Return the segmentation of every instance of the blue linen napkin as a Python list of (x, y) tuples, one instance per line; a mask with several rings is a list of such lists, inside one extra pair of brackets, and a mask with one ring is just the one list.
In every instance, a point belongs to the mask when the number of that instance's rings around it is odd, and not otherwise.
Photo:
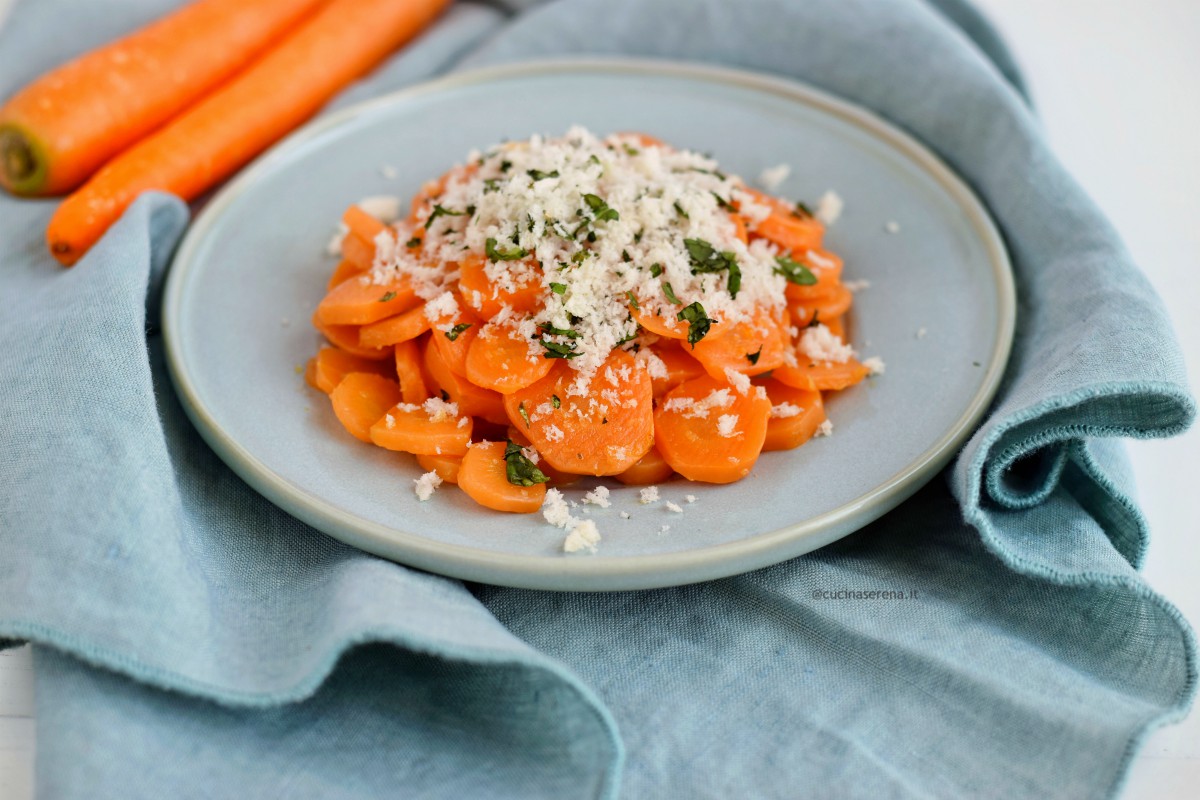
[[(916, 0), (563, 0), (518, 11), (466, 4), (340, 102), (373, 94), (459, 66), (571, 53), (621, 53), (712, 61), (800, 78), (870, 107), (923, 139), (975, 187), (1005, 232), (1017, 269), (1021, 314), (1014, 354), (995, 408), (952, 467), (900, 508), (858, 533), (811, 555), (727, 580), (657, 591), (592, 594), (546, 593), (464, 584), (388, 563), (339, 544), (269, 506), (215, 459), (184, 418), (165, 377), (155, 319), (158, 281), (187, 217), (182, 203), (160, 195), (145, 196), (76, 268), (63, 272), (44, 253), (41, 234), (53, 203), (0, 199), (0, 637), (37, 642), (38, 790), (43, 797), (734, 797), (1113, 796), (1144, 733), (1188, 708), (1196, 685), (1195, 643), (1185, 621), (1137, 575), (1147, 536), (1117, 437), (1173, 435), (1194, 417), (1178, 349), (1161, 306), (1110, 227), (1045, 147), (1005, 47), (969, 6)], [(21, 2), (0, 34), (0, 98), (57, 61), (161, 12), (167, 0), (109, 2)], [(883, 603), (818, 600), (823, 590), (916, 589), (917, 599)]]

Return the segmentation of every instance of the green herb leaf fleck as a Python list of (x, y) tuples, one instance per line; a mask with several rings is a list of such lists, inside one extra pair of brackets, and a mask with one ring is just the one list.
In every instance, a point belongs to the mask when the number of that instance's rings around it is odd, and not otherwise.
[(688, 322), (689, 326), (687, 341), (693, 346), (707, 334), (711, 326), (716, 320), (708, 318), (703, 306), (697, 301), (682, 309), (677, 315), (678, 320)]
[(523, 401), (520, 401), (518, 408), (518, 412), (521, 417), (526, 425), (527, 429), (531, 427), (531, 422)]
[(677, 305), (682, 305), (682, 301), (677, 298), (671, 285), (669, 282), (663, 282), (662, 286), (664, 294), (671, 303)]
[(378, 302), (382, 303), (391, 301), (397, 296), (395, 291), (388, 291), (378, 299)]
[(564, 295), (567, 288), (565, 284), (554, 282), (549, 283), (550, 290), (557, 295)]
[(527, 175), (535, 182), (545, 179), (559, 177), (560, 173), (556, 170), (549, 172), (545, 172), (535, 169), (527, 170)]
[(631, 306), (635, 310), (640, 310), (640, 306), (632, 290), (625, 292)]
[(651, 264), (650, 270), (651, 276), (657, 278), (662, 274), (663, 270), (662, 264), (657, 263)]
[(756, 365), (758, 362), (762, 352), (763, 347), (760, 344), (760, 348), (755, 352), (744, 355), (751, 365)]
[(551, 398), (552, 405), (554, 409), (561, 409), (561, 402), (560, 398), (556, 395), (552, 395)]
[(454, 341), (464, 332), (472, 326), (472, 323), (458, 323), (448, 330), (444, 332), (445, 337), (450, 341)]
[(485, 243), (485, 249), (487, 257), (492, 261), (508, 261), (517, 260), (525, 257), (529, 254), (524, 248), (513, 246), (498, 246), (496, 238), (488, 238)]
[(547, 476), (525, 455), (522, 447), (508, 440), (504, 455), (504, 459), (506, 463), (506, 477), (510, 484), (527, 487), (548, 482)]
[(686, 219), (690, 219), (689, 214), (684, 210), (679, 201), (675, 201), (673, 206), (678, 215)]
[(574, 343), (561, 344), (541, 339), (540, 343), (546, 351), (543, 355), (544, 358), (570, 359), (576, 357), (580, 354), (574, 352)]
[(454, 211), (444, 207), (439, 204), (435, 204), (434, 208), (424, 225), (424, 229), (428, 230), (436, 219), (443, 216), (462, 216), (468, 213), (465, 211)]
[(777, 257), (775, 272), (785, 277), (788, 282), (798, 285), (813, 285), (817, 283), (817, 277), (807, 266), (785, 255)]
[(576, 331), (571, 329), (557, 328), (547, 323), (543, 323), (540, 327), (544, 332), (550, 335), (564, 336), (570, 338), (581, 338), (581, 334)]

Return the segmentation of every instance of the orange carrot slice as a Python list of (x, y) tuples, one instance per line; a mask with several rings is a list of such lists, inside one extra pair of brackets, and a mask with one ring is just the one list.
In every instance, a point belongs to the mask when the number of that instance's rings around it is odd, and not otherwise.
[(430, 328), (430, 322), (422, 304), (418, 306), (398, 315), (386, 318), (374, 323), (363, 325), (360, 330), (360, 345), (367, 348), (382, 347), (408, 341), (418, 337)]
[(294, 27), (319, 4), (320, 0), (202, 0), (187, 5), (132, 33), (59, 66), (13, 95), (0, 110), (0, 186), (20, 195), (55, 195), (74, 189), (104, 163), (151, 132), (236, 73)]
[(386, 285), (375, 284), (365, 275), (348, 280), (338, 285), (325, 296), (317, 307), (317, 315), (322, 322), (328, 325), (365, 325), (404, 312), (414, 307), (417, 299), (410, 282), (405, 278)]
[(752, 232), (775, 243), (787, 250), (804, 250), (820, 247), (824, 232), (824, 226), (820, 221), (789, 206), (784, 201), (749, 188), (743, 190), (752, 196), (755, 204), (769, 207), (772, 213), (765, 219), (749, 223)]
[(615, 476), (617, 480), (626, 485), (650, 485), (660, 483), (670, 478), (674, 471), (666, 461), (656, 447), (652, 447), (649, 451), (633, 465), (625, 471)]
[(395, 370), (400, 383), (402, 398), (404, 403), (421, 404), (430, 396), (422, 367), (421, 347), (414, 339), (396, 344), (394, 351), (394, 360)]
[(545, 498), (546, 487), (543, 483), (530, 486), (521, 486), (510, 483), (507, 478), (507, 466), (504, 456), (506, 444), (497, 442), (477, 442), (471, 446), (464, 457), (458, 473), (458, 485), (479, 504), (494, 510), (517, 513), (532, 513), (539, 510)]
[(813, 321), (814, 315), (821, 322), (841, 316), (849, 310), (853, 301), (853, 293), (843, 285), (839, 283), (823, 294), (797, 302), (789, 302), (789, 310), (795, 324), (800, 327), (804, 327)]
[[(459, 414), (453, 405), (436, 400), (432, 400), (421, 406), (398, 402), (370, 427), (370, 439), (376, 444), (387, 449), (417, 454), (436, 455), (465, 455), (472, 432), (472, 422), (471, 417)], [(441, 406), (451, 406), (447, 410)]]
[[(210, 94), (105, 164), (90, 180), (60, 205), (48, 225), (47, 242), (53, 255), (64, 265), (74, 264), (143, 191), (158, 189), (190, 201), (220, 181), (319, 110), (335, 94), (425, 27), (448, 4), (448, 0), (330, 0), (265, 54)], [(158, 80), (172, 80), (175, 72), (155, 64)]]
[[(638, 302), (639, 308), (630, 308), (630, 312), (635, 322), (647, 331), (666, 338), (678, 340), (686, 340), (689, 332), (689, 323), (678, 319), (677, 315), (682, 306), (676, 306), (665, 303), (660, 304)], [(714, 321), (704, 339), (715, 339), (724, 335), (729, 326), (718, 320)]]
[(396, 382), (371, 373), (350, 373), (343, 378), (330, 394), (333, 410), (338, 419), (353, 436), (365, 442), (371, 442), (371, 428), (393, 406), (400, 401), (399, 387)]
[(772, 410), (763, 447), (764, 451), (784, 450), (796, 448), (808, 441), (827, 418), (825, 412), (820, 392), (795, 388), (769, 378), (762, 383), (772, 404)]
[(349, 232), (343, 238), (341, 244), (341, 253), (343, 260), (348, 261), (361, 274), (373, 268), (376, 252), (376, 246), (373, 241), (365, 240), (353, 232)]
[(726, 380), (725, 373), (727, 369), (747, 375), (757, 375), (771, 370), (783, 364), (789, 344), (789, 339), (786, 329), (769, 309), (759, 309), (751, 319), (727, 325), (726, 335), (713, 339), (707, 337), (696, 343), (692, 353), (708, 373), (719, 380)]
[(452, 484), (458, 484), (458, 476), (463, 460), (462, 456), (419, 454), (415, 458), (423, 470), (435, 472), (443, 481)]
[(313, 388), (318, 389), (320, 388), (316, 380), (316, 367), (317, 359), (314, 357), (309, 359), (306, 363), (304, 371), (304, 378), (306, 383)]
[(665, 461), (677, 472), (691, 480), (715, 483), (730, 483), (745, 477), (751, 470), (761, 452), (765, 439), (772, 403), (758, 386), (743, 395), (724, 382), (706, 375), (681, 384), (666, 394), (654, 414), (655, 442)]
[(342, 259), (336, 267), (329, 280), (326, 287), (326, 292), (330, 291), (340, 284), (353, 277), (361, 275), (365, 270), (353, 261), (346, 259)]
[(616, 475), (628, 469), (648, 451), (653, 442), (652, 383), (646, 370), (628, 353), (614, 349), (593, 376), (586, 397), (570, 392), (579, 374), (559, 360), (548, 375), (530, 386), (504, 396), (504, 407), (512, 424), (526, 432), (541, 457), (556, 469), (577, 474), (598, 475)]
[(686, 347), (672, 346), (655, 346), (652, 351), (665, 365), (667, 373), (665, 377), (653, 377), (653, 394), (656, 399), (684, 381), (697, 377), (705, 373), (705, 369), (696, 358), (687, 351)]
[(364, 358), (332, 347), (322, 347), (313, 361), (313, 386), (329, 395), (346, 375), (353, 373), (371, 373), (390, 379), (395, 378), (395, 372), (389, 362)]
[(546, 376), (553, 366), (553, 360), (531, 351), (530, 341), (520, 335), (514, 327), (489, 323), (481, 329), (469, 348), (465, 363), (467, 379), (476, 385), (505, 394), (510, 394), (529, 385)]
[(447, 367), (457, 375), (466, 376), (466, 360), (469, 349), (481, 330), (481, 324), (476, 316), (463, 309), (461, 302), (458, 312), (452, 316), (443, 317), (433, 321), (432, 326), (431, 340), (439, 352)]
[(477, 386), (452, 371), (441, 357), (440, 352), (434, 343), (426, 343), (423, 358), (426, 369), (435, 385), (446, 393), (449, 398), (458, 405), (462, 413), (475, 417), (481, 417), (498, 425), (508, 425), (508, 420), (501, 395), (494, 391)]
[(364, 241), (373, 243), (378, 235), (388, 230), (387, 224), (373, 216), (357, 204), (352, 204), (343, 212), (342, 221), (347, 227), (350, 233), (358, 237)]
[(525, 273), (514, 281), (515, 287), (508, 288), (493, 284), (486, 275), (486, 257), (475, 253), (468, 253), (460, 264), (459, 291), (467, 305), (485, 319), (490, 319), (499, 314), (503, 306), (508, 306), (519, 312), (532, 313), (540, 307), (543, 290), (540, 276), (535, 272)]
[(354, 325), (324, 325), (314, 312), (312, 319), (313, 326), (333, 345), (339, 349), (351, 354), (370, 360), (381, 360), (390, 358), (392, 354), (392, 348), (362, 348), (359, 344), (359, 334), (360, 326)]
[(817, 298), (827, 293), (839, 284), (843, 268), (843, 260), (832, 252), (821, 249), (794, 250), (791, 254), (791, 258), (808, 268), (817, 280), (814, 284), (797, 284), (789, 282), (785, 291), (789, 301), (801, 301)]
[(797, 357), (801, 360), (795, 365), (786, 365), (775, 370), (772, 375), (777, 381), (799, 389), (816, 390), (841, 390), (861, 382), (871, 371), (854, 357), (843, 363), (829, 362), (812, 362), (801, 352)]

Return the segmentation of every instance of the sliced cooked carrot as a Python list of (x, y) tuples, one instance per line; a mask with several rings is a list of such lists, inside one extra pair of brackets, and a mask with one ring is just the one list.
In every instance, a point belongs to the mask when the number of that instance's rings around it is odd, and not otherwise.
[(735, 227), (735, 236), (744, 243), (748, 242), (748, 234), (745, 222), (738, 214), (731, 214), (730, 217)]
[[(460, 263), (459, 291), (467, 305), (485, 319), (490, 319), (500, 313), (502, 307), (508, 306), (519, 312), (532, 313), (538, 309), (544, 292), (539, 274), (535, 271), (524, 272), (514, 280), (514, 288), (507, 288), (494, 284), (488, 279), (485, 269), (487, 262), (486, 257), (475, 253), (468, 253)], [(533, 262), (514, 262), (521, 264), (523, 269)]]
[(458, 485), (474, 500), (485, 507), (500, 511), (519, 513), (532, 513), (539, 510), (545, 498), (546, 487), (543, 483), (530, 486), (520, 486), (509, 482), (507, 476), (507, 464), (504, 457), (506, 444), (497, 442), (477, 442), (470, 447), (463, 459), (458, 475)]
[[(47, 242), (53, 255), (63, 264), (74, 264), (143, 191), (162, 190), (190, 201), (216, 184), (322, 108), (332, 96), (367, 71), (426, 26), (448, 4), (446, 0), (329, 0), (245, 69), (101, 167), (88, 182), (60, 204), (48, 224)], [(155, 65), (161, 79), (173, 79), (174, 71)]]
[(365, 271), (354, 262), (343, 258), (333, 272), (326, 286), (326, 292), (330, 291), (338, 285), (353, 277), (360, 275)]
[(304, 378), (306, 383), (313, 388), (319, 389), (319, 387), (316, 378), (316, 367), (317, 359), (315, 357), (309, 359), (306, 363), (304, 371)]
[(834, 253), (821, 249), (794, 250), (791, 254), (791, 258), (808, 268), (816, 279), (814, 284), (797, 284), (789, 282), (785, 291), (789, 301), (800, 301), (818, 298), (826, 294), (839, 284), (843, 268), (843, 260)]
[(660, 139), (651, 135), (639, 132), (623, 132), (615, 135), (624, 138), (630, 138), (634, 140), (644, 147), (663, 147), (668, 149), (672, 149)]
[(332, 347), (322, 347), (314, 360), (314, 387), (328, 394), (338, 385), (345, 376), (351, 373), (371, 373), (390, 379), (395, 378), (396, 374), (389, 362), (364, 358)]
[(360, 346), (365, 347), (382, 347), (408, 341), (416, 338), (429, 329), (430, 322), (422, 304), (403, 313), (369, 324), (363, 325), (360, 330)]
[[(653, 303), (646, 303), (639, 301), (638, 308), (630, 308), (630, 312), (635, 322), (648, 331), (666, 338), (678, 340), (687, 340), (689, 331), (689, 323), (678, 319), (677, 315), (681, 307), (664, 303), (660, 306)], [(719, 321), (714, 321), (704, 339), (715, 339), (724, 335), (728, 326)]]
[(421, 345), (415, 340), (409, 340), (395, 345), (394, 352), (394, 362), (396, 373), (400, 383), (402, 398), (403, 402), (418, 404), (422, 403), (430, 396), (429, 391), (422, 368)]
[(359, 334), (360, 326), (354, 325), (324, 325), (314, 312), (312, 320), (313, 326), (332, 344), (339, 349), (356, 356), (371, 360), (381, 360), (390, 358), (392, 354), (392, 348), (362, 348), (359, 344)]
[(755, 204), (769, 207), (772, 213), (766, 218), (749, 224), (751, 231), (755, 234), (771, 241), (787, 250), (803, 250), (820, 247), (824, 232), (824, 227), (820, 221), (789, 206), (784, 201), (746, 187), (744, 191), (753, 197)]
[(374, 242), (377, 236), (388, 229), (385, 223), (369, 213), (357, 204), (351, 204), (343, 214), (342, 219), (350, 232), (366, 242)]
[(625, 471), (615, 476), (617, 480), (626, 485), (650, 485), (660, 483), (670, 478), (674, 471), (666, 461), (656, 447), (652, 447), (649, 451), (633, 465)]
[(836, 316), (826, 320), (821, 321), (831, 332), (831, 333), (844, 341), (847, 339), (845, 325), (845, 315), (841, 316)]
[(808, 441), (827, 418), (824, 409), (820, 392), (795, 388), (769, 378), (762, 383), (772, 404), (772, 414), (768, 421), (767, 431), (763, 451), (785, 450), (796, 448)]
[(335, 415), (352, 435), (365, 442), (371, 442), (371, 427), (393, 406), (400, 401), (400, 391), (396, 382), (371, 373), (350, 373), (334, 388), (330, 395)]
[(433, 321), (432, 326), (431, 340), (438, 349), (441, 356), (447, 367), (456, 374), (462, 376), (466, 376), (466, 359), (470, 346), (478, 335), (482, 326), (478, 318), (465, 309), (460, 302), (458, 311), (454, 315), (443, 317)]
[[(548, 477), (550, 486), (564, 486), (572, 484), (580, 480), (583, 476), (575, 473), (571, 473), (556, 469), (545, 460), (541, 459), (536, 466)], [(507, 427), (506, 434), (508, 439), (524, 447), (533, 447), (528, 436), (517, 427), (511, 424)]]
[(383, 448), (415, 454), (446, 455), (465, 455), (472, 433), (472, 421), (470, 417), (438, 408), (432, 409), (412, 404), (398, 403), (384, 414), (370, 429), (371, 441)]
[(373, 241), (364, 240), (353, 232), (349, 232), (343, 238), (341, 244), (341, 253), (343, 260), (350, 262), (360, 274), (369, 270), (373, 267), (376, 253), (376, 247)]
[(457, 403), (462, 413), (483, 418), (498, 425), (508, 425), (508, 418), (504, 408), (502, 397), (499, 393), (477, 386), (450, 370), (442, 358), (436, 344), (426, 343), (423, 359), (426, 368), (434, 384), (446, 393), (453, 402)]
[(42, 196), (73, 190), (105, 162), (145, 136), (229, 78), (282, 37), (318, 4), (317, 0), (263, 0), (251, 4), (240, 0), (202, 0), (186, 5), (140, 29), (63, 64), (13, 95), (0, 109), (0, 185), (15, 193)]
[(653, 442), (652, 383), (646, 370), (628, 353), (614, 349), (593, 376), (586, 397), (570, 393), (578, 374), (564, 362), (558, 360), (550, 374), (533, 384), (504, 397), (504, 406), (513, 425), (525, 429), (541, 457), (556, 469), (578, 474), (597, 475), (616, 475), (628, 469), (648, 451)]
[(748, 475), (763, 448), (772, 403), (758, 386), (743, 395), (723, 381), (706, 375), (681, 384), (662, 398), (654, 416), (656, 446), (673, 469), (688, 479), (713, 483), (730, 483)]
[(412, 199), (409, 216), (406, 220), (423, 234), (424, 225), (432, 212), (435, 205), (444, 193), (448, 184), (453, 180), (460, 181), (466, 180), (478, 170), (478, 162), (471, 162), (453, 168), (437, 178), (425, 182)]
[(789, 344), (789, 338), (785, 327), (771, 310), (763, 308), (757, 311), (752, 319), (727, 325), (727, 334), (712, 340), (708, 336), (696, 343), (692, 352), (707, 372), (716, 379), (724, 381), (727, 368), (746, 375), (757, 375), (771, 370), (783, 364)]
[(418, 454), (415, 458), (423, 470), (435, 472), (443, 481), (452, 484), (458, 484), (458, 476), (463, 460), (462, 456)]
[(656, 399), (674, 387), (687, 380), (705, 374), (705, 369), (695, 357), (689, 353), (685, 346), (654, 346), (653, 352), (665, 365), (667, 373), (665, 377), (653, 377), (653, 394)]
[(489, 323), (481, 329), (469, 348), (465, 364), (467, 378), (476, 385), (505, 394), (510, 394), (535, 382), (546, 376), (553, 366), (553, 360), (531, 351), (530, 341), (520, 335), (514, 327)]
[(795, 325), (802, 327), (808, 325), (815, 315), (820, 322), (841, 316), (849, 310), (853, 301), (853, 293), (843, 285), (839, 283), (823, 294), (813, 298), (800, 301), (789, 302), (789, 310)]
[(326, 325), (365, 325), (404, 312), (414, 307), (418, 301), (410, 282), (404, 278), (385, 285), (376, 284), (366, 276), (359, 276), (348, 280), (338, 285), (325, 296), (317, 307), (317, 315)]
[(840, 390), (861, 382), (869, 373), (870, 369), (852, 357), (845, 363), (827, 362), (812, 362), (801, 352), (797, 366), (786, 365), (772, 372), (773, 377), (782, 383), (801, 389), (816, 390)]

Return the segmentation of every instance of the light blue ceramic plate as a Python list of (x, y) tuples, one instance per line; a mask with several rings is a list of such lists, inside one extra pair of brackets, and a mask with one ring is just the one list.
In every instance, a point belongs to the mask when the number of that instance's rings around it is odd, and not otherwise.
[[(1014, 323), (1014, 289), (1004, 246), (981, 203), (948, 168), (908, 136), (860, 108), (801, 84), (744, 72), (664, 62), (562, 61), (472, 72), (423, 85), (331, 115), (293, 135), (225, 188), (194, 223), (171, 268), (163, 312), (170, 368), (185, 409), (210, 445), (235, 471), (273, 503), (330, 535), (396, 561), (460, 578), (523, 587), (563, 590), (617, 590), (687, 583), (734, 574), (800, 555), (854, 531), (903, 501), (947, 464), (980, 419), (996, 388), (1008, 355)], [(660, 486), (662, 496), (683, 506), (683, 514), (638, 502), (638, 490), (610, 482), (612, 507), (590, 511), (604, 537), (598, 555), (563, 554), (563, 534), (536, 515), (505, 515), (481, 508), (451, 486), (418, 503), (411, 484), (421, 471), (412, 458), (355, 441), (340, 428), (324, 395), (307, 388), (298, 370), (316, 350), (320, 338), (307, 323), (334, 263), (324, 250), (344, 206), (369, 194), (411, 197), (420, 183), (461, 160), (470, 149), (539, 132), (558, 135), (576, 122), (598, 132), (642, 130), (679, 146), (713, 154), (726, 169), (752, 180), (765, 168), (787, 162), (793, 169), (779, 193), (810, 200), (833, 188), (845, 201), (845, 212), (828, 234), (829, 247), (845, 257), (847, 278), (871, 281), (856, 302), (851, 337), (863, 354), (883, 357), (887, 373), (835, 397), (828, 409), (835, 433), (792, 452), (766, 453), (746, 480), (723, 487), (673, 481)], [(595, 482), (582, 482), (566, 492), (576, 500)]]

